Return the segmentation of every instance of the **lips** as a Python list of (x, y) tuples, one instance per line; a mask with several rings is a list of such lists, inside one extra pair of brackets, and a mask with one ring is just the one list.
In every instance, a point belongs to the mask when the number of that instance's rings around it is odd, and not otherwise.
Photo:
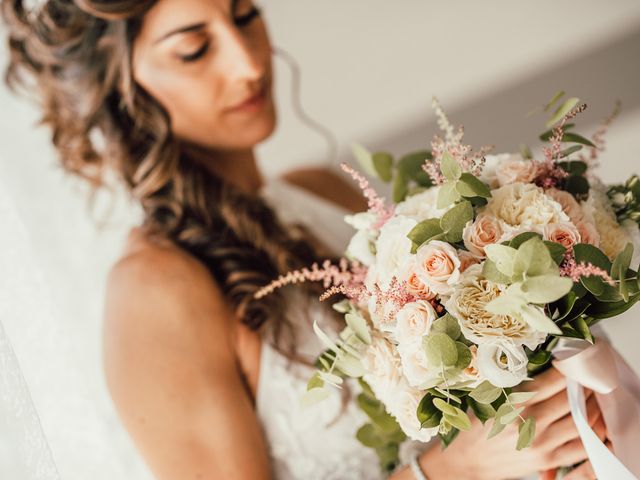
[(253, 96), (246, 99), (242, 102), (231, 107), (227, 110), (235, 110), (242, 109), (253, 106), (261, 101), (264, 97), (266, 90), (266, 84), (263, 84), (260, 90), (255, 94)]

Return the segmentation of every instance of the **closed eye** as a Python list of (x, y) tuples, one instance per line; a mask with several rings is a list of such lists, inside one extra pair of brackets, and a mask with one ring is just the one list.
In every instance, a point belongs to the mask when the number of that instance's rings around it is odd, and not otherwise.
[(192, 62), (200, 58), (205, 54), (209, 47), (209, 41), (207, 41), (195, 51), (189, 54), (179, 55), (180, 59), (185, 63)]

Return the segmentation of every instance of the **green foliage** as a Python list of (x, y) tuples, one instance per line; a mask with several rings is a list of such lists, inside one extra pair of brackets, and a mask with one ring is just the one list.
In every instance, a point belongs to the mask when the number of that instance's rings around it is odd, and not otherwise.
[(357, 398), (358, 405), (370, 419), (370, 423), (367, 423), (360, 427), (356, 434), (356, 438), (364, 445), (375, 450), (379, 458), (380, 464), (383, 471), (388, 472), (392, 471), (397, 465), (399, 461), (398, 453), (400, 444), (406, 439), (406, 435), (402, 431), (399, 425), (393, 417), (387, 412), (383, 405), (374, 395), (369, 385), (361, 379), (359, 379), (362, 391)]
[(417, 224), (406, 236), (412, 240), (412, 253), (415, 253), (420, 246), (432, 240), (438, 240), (442, 239), (451, 243), (455, 243), (462, 240), (462, 232), (467, 222), (473, 220), (474, 211), (471, 203), (465, 200), (459, 203), (450, 209), (439, 219), (434, 218), (425, 220)]
[(524, 422), (519, 425), (519, 434), (516, 449), (521, 450), (530, 446), (532, 443), (535, 436), (535, 418), (530, 416), (526, 418)]
[(551, 117), (546, 123), (546, 127), (551, 127), (557, 123), (578, 104), (579, 98), (572, 97), (567, 100), (556, 109), (554, 113)]

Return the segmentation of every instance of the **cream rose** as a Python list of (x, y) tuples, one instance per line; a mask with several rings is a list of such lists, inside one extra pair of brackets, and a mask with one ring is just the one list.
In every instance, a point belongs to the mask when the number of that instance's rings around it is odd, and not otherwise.
[(566, 191), (551, 188), (546, 190), (545, 194), (560, 204), (564, 212), (575, 225), (584, 218), (584, 213), (579, 203), (575, 199), (572, 194)]
[(437, 295), (421, 280), (416, 272), (417, 262), (417, 256), (412, 254), (407, 265), (407, 269), (403, 277), (405, 280), (405, 288), (411, 293), (421, 299), (428, 300), (433, 300)]
[(419, 403), (424, 395), (424, 392), (414, 388), (408, 388), (398, 392), (391, 404), (386, 404), (388, 410), (397, 420), (404, 433), (411, 439), (423, 442), (429, 441), (432, 437), (438, 433), (438, 427), (426, 428), (422, 428), (416, 414)]
[(480, 376), (488, 381), (495, 386), (503, 388), (512, 387), (521, 383), (527, 376), (527, 369), (528, 359), (523, 347), (509, 340), (502, 339), (481, 344), (478, 346), (477, 355), (477, 367)]
[(445, 306), (448, 312), (458, 320), (463, 334), (468, 340), (478, 344), (489, 342), (499, 338), (509, 339), (518, 344), (523, 344), (532, 349), (545, 339), (546, 334), (532, 329), (525, 320), (517, 316), (505, 315), (496, 315), (486, 310), (485, 306), (492, 300), (500, 295), (507, 287), (503, 285), (494, 283), (482, 276), (482, 265), (473, 265), (466, 270)]
[(399, 310), (396, 316), (396, 321), (395, 338), (400, 343), (421, 343), (422, 337), (428, 333), (433, 322), (437, 317), (436, 313), (432, 305), (428, 301), (422, 300), (407, 303)]
[(518, 182), (529, 183), (536, 177), (537, 169), (536, 164), (529, 160), (525, 160), (518, 154), (514, 154), (499, 164), (496, 169), (496, 175), (499, 185), (502, 186)]
[(387, 404), (404, 381), (400, 358), (393, 344), (378, 332), (372, 335), (372, 342), (368, 347), (362, 356), (361, 360), (365, 371), (363, 378), (370, 386), (378, 399)]
[(485, 258), (484, 247), (490, 244), (498, 243), (503, 235), (502, 225), (498, 219), (490, 215), (484, 214), (477, 217), (475, 221), (468, 222), (463, 231), (463, 241), (466, 247), (471, 253), (480, 258)]
[(449, 294), (453, 291), (453, 287), (460, 278), (460, 261), (454, 247), (445, 242), (437, 240), (433, 240), (428, 243), (419, 247), (416, 253), (416, 259), (417, 263), (416, 272), (421, 281), (425, 283), (431, 290), (438, 294), (443, 295)]
[(383, 290), (387, 289), (393, 277), (397, 277), (401, 282), (401, 273), (405, 271), (409, 260), (412, 243), (407, 235), (417, 223), (414, 219), (398, 215), (387, 221), (382, 227), (376, 243), (376, 265), (378, 284)]
[(523, 183), (515, 183), (504, 186), (492, 191), (492, 196), (481, 213), (492, 215), (503, 222), (503, 229), (536, 231), (541, 234), (545, 224), (569, 221), (569, 217), (564, 213), (560, 204), (544, 194), (542, 189), (533, 184)]
[(559, 222), (546, 225), (544, 228), (543, 237), (546, 240), (558, 243), (565, 247), (568, 251), (572, 250), (574, 245), (581, 242), (581, 236), (578, 229), (576, 227), (572, 222)]
[(593, 224), (597, 230), (599, 237), (599, 247), (609, 258), (613, 260), (631, 238), (627, 231), (618, 223), (617, 218), (609, 203), (608, 197), (605, 192), (599, 188), (593, 186), (590, 188), (588, 200), (582, 204), (586, 216), (593, 219)]

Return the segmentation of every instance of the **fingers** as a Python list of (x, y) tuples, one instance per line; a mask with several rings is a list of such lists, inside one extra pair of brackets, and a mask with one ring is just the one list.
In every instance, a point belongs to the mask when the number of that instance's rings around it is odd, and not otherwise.
[(596, 480), (596, 476), (594, 472), (590, 462), (587, 461), (571, 471), (571, 472), (564, 477), (563, 480)]
[[(536, 445), (546, 445), (554, 448), (563, 444), (579, 436), (575, 423), (571, 414), (567, 414), (563, 417), (554, 421), (543, 431), (541, 427), (541, 433), (535, 441)], [(591, 395), (587, 401), (587, 416), (589, 425), (593, 427), (597, 420), (602, 416), (595, 395)]]
[(557, 448), (548, 454), (548, 467), (557, 467), (575, 464), (587, 459), (587, 454), (580, 438), (572, 440)]
[(566, 388), (566, 379), (554, 366), (544, 372), (538, 375), (531, 381), (524, 382), (513, 389), (513, 391), (526, 392), (537, 392), (536, 394), (527, 404), (532, 405), (543, 401), (553, 396)]
[(558, 469), (555, 468), (547, 470), (540, 472), (539, 473), (539, 480), (555, 480), (557, 475), (557, 470)]

